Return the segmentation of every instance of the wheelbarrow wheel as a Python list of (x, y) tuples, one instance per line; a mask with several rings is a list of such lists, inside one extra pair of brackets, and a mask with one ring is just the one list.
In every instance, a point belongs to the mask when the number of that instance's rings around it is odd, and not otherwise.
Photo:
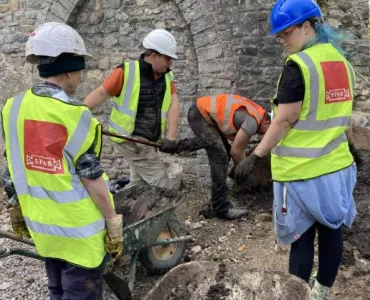
[[(149, 247), (142, 249), (139, 254), (139, 259), (142, 264), (149, 274), (161, 274), (165, 273), (177, 265), (181, 260), (184, 254), (185, 250), (185, 242), (181, 242), (179, 243), (174, 243), (166, 245), (157, 246)], [(185, 235), (185, 230), (180, 222), (174, 219), (170, 219), (167, 223), (168, 226), (165, 227), (159, 235), (156, 240), (157, 241), (163, 240), (171, 238), (180, 237)]]

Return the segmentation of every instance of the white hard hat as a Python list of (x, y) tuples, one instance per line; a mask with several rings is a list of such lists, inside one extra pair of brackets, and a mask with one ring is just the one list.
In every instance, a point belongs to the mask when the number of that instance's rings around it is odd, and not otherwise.
[(144, 38), (143, 43), (144, 48), (154, 50), (158, 52), (163, 55), (166, 55), (172, 58), (177, 59), (176, 50), (177, 50), (177, 46), (176, 41), (172, 34), (166, 30), (164, 29), (156, 29), (152, 31)]
[(38, 56), (58, 57), (61, 53), (70, 53), (87, 58), (92, 56), (86, 52), (86, 48), (83, 40), (76, 30), (66, 24), (55, 22), (48, 22), (38, 26), (34, 32), (32, 32), (26, 44), (26, 60), (31, 63), (38, 63)]

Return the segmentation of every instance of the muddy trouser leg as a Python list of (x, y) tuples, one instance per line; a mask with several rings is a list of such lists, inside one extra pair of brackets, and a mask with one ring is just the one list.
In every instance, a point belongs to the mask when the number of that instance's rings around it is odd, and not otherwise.
[(50, 300), (57, 300), (77, 299), (82, 300), (103, 300), (103, 280), (102, 276), (104, 264), (103, 262), (98, 268), (92, 269), (85, 269), (57, 259), (46, 259), (45, 264), (49, 282), (48, 284), (50, 293)]
[(321, 224), (316, 225), (318, 229), (319, 259), (317, 281), (322, 285), (328, 287), (332, 287), (334, 283), (340, 264), (342, 256), (343, 250), (343, 246), (342, 231), (341, 227), (337, 229), (331, 229)]
[(229, 209), (232, 206), (227, 197), (227, 191), (228, 191), (226, 182), (227, 178), (227, 172), (230, 158), (228, 149), (229, 145), (226, 139), (222, 137), (222, 136), (217, 128), (206, 121), (196, 107), (193, 106), (189, 108), (188, 117), (189, 124), (192, 130), (198, 139), (198, 143), (202, 143), (202, 141), (207, 141), (205, 149), (207, 153), (209, 161), (212, 181), (212, 201), (213, 209), (216, 215), (220, 216), (226, 213)]
[(314, 243), (316, 232), (316, 224), (314, 224), (303, 234), (301, 235), (299, 239), (291, 244), (291, 247), (289, 261), (289, 273), (297, 276), (308, 282), (309, 280), (313, 265), (314, 255)]
[(63, 271), (62, 276), (63, 296), (63, 300), (71, 299), (88, 300), (103, 300), (103, 280), (102, 276), (103, 272), (103, 266), (93, 269), (87, 269), (75, 266), (69, 263), (66, 263), (66, 267)]

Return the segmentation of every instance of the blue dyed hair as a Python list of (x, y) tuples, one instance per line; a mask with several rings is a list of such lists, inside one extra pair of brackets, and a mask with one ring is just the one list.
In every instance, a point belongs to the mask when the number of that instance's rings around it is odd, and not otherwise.
[(307, 20), (311, 23), (311, 26), (315, 29), (316, 33), (316, 37), (315, 38), (316, 42), (323, 43), (330, 43), (343, 55), (347, 58), (352, 56), (356, 53), (352, 52), (349, 52), (343, 49), (343, 43), (348, 42), (352, 42), (355, 40), (355, 36), (351, 33), (331, 26), (327, 24), (316, 18)]

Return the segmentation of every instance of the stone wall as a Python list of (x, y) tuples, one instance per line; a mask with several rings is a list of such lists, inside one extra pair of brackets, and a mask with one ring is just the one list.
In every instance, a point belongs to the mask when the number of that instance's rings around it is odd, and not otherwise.
[[(124, 60), (137, 58), (143, 50), (141, 46), (141, 40), (152, 28), (165, 28), (170, 30), (177, 39), (179, 47), (179, 58), (173, 66), (181, 103), (181, 126), (179, 130), (182, 137), (191, 134), (186, 119), (187, 107), (197, 96), (225, 92), (238, 93), (247, 96), (268, 107), (268, 101), (272, 94), (284, 59), (282, 49), (268, 34), (268, 15), (274, 1), (249, 0), (55, 0), (0, 0), (0, 65), (2, 101), (11, 96), (18, 91), (29, 87), (38, 80), (36, 68), (24, 63), (24, 43), (36, 24), (52, 20), (65, 22), (76, 28), (85, 40), (88, 49), (94, 57), (88, 63), (83, 82), (77, 92), (81, 99), (102, 83), (103, 79), (119, 64)], [(369, 13), (367, 0), (346, 1), (342, 0), (321, 0), (321, 4), (326, 17), (326, 21), (335, 26), (350, 30), (357, 37), (357, 41), (348, 46), (358, 54), (350, 59), (358, 72), (356, 91), (356, 108), (362, 118), (366, 118), (370, 108), (368, 104), (370, 90), (369, 77), (369, 48), (367, 27)], [(208, 168), (204, 152), (199, 151), (198, 155), (187, 157), (171, 157), (170, 159), (183, 163), (185, 172), (197, 176), (203, 183), (208, 181)], [(111, 178), (127, 173), (127, 164), (117, 153), (110, 141), (106, 139), (102, 159), (103, 163)], [(111, 101), (104, 104), (93, 112), (106, 127), (112, 103)]]

